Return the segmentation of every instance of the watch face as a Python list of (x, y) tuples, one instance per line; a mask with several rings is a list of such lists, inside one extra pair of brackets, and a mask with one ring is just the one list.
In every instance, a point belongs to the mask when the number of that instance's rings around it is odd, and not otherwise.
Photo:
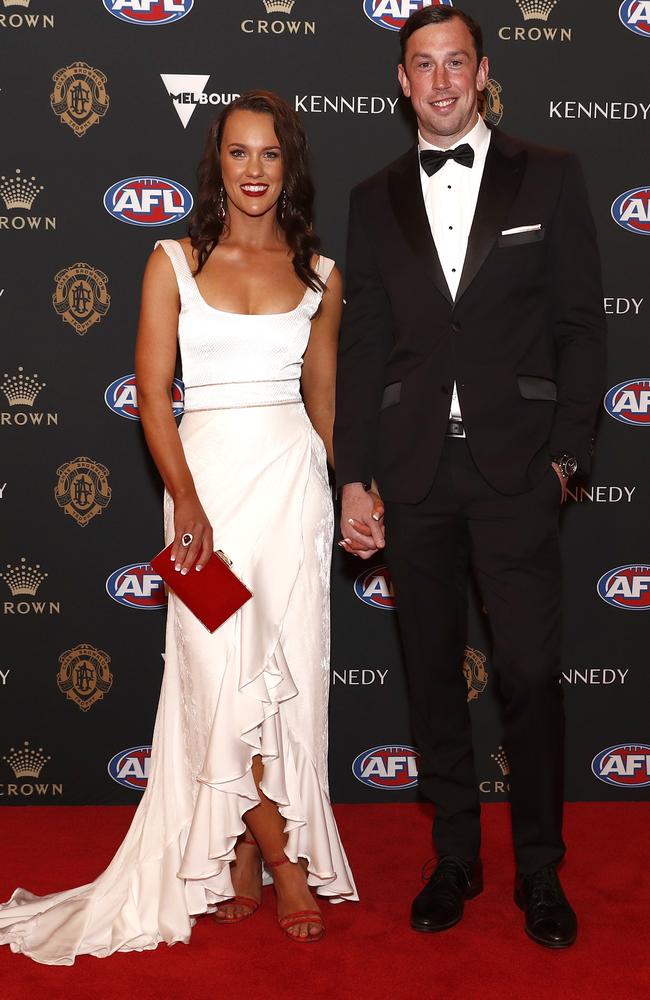
[(569, 477), (573, 476), (576, 472), (578, 468), (578, 462), (576, 458), (567, 456), (562, 460), (561, 465), (562, 470), (568, 478)]

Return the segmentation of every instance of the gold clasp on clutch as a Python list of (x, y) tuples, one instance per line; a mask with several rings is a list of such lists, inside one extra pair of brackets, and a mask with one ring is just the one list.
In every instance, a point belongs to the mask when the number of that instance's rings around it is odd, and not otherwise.
[(216, 554), (229, 568), (232, 567), (232, 560), (221, 550), (216, 550)]

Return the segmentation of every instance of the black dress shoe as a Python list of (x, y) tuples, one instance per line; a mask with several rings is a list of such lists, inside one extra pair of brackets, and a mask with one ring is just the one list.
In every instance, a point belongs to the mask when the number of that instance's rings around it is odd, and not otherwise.
[(483, 874), (480, 860), (473, 863), (468, 862), (458, 857), (449, 855), (441, 858), (424, 888), (413, 901), (410, 922), (413, 929), (425, 932), (435, 932), (447, 929), (458, 923), (463, 916), (465, 900), (473, 898), (483, 890)]
[(525, 931), (531, 939), (544, 946), (555, 949), (566, 948), (575, 942), (577, 934), (577, 918), (563, 891), (554, 865), (549, 865), (529, 876), (517, 876), (514, 897), (516, 903), (525, 913)]

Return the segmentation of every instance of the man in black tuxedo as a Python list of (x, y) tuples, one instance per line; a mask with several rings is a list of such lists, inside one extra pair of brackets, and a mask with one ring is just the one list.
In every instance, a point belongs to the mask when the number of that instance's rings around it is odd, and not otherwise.
[(569, 476), (589, 471), (593, 430), (604, 384), (605, 330), (598, 250), (580, 167), (574, 155), (526, 143), (484, 125), (476, 106), (489, 74), (479, 26), (456, 7), (430, 6), (413, 13), (401, 31), (400, 84), (418, 120), (418, 146), (353, 190), (350, 212), (347, 297), (340, 347), (335, 436), (336, 473), (342, 496), (342, 547), (366, 559), (384, 545), (384, 525), (372, 515), (377, 492), (384, 501), (387, 559), (396, 588), (398, 616), (409, 680), (413, 729), (421, 753), (420, 789), (435, 805), (434, 837), (438, 866), (412, 906), (411, 925), (420, 931), (440, 931), (460, 921), (465, 901), (482, 891), (479, 800), (462, 663), (466, 636), (465, 574), (458, 571), (468, 546), (493, 635), (493, 661), (503, 700), (505, 745), (511, 769), (511, 811), (516, 860), (515, 902), (525, 911), (525, 930), (539, 943), (556, 949), (574, 943), (578, 921), (561, 888), (556, 869), (565, 852), (562, 836), (564, 722), (559, 662), (561, 583), (558, 519)]

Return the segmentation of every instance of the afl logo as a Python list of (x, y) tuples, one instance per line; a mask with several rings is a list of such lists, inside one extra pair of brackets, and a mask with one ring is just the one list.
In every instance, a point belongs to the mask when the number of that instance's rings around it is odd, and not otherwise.
[[(127, 419), (136, 421), (140, 420), (137, 398), (136, 375), (132, 374), (116, 380), (107, 387), (104, 396), (105, 403), (113, 412)], [(174, 416), (178, 417), (182, 415), (184, 408), (184, 384), (178, 379), (174, 379), (171, 390), (171, 403)]]
[(155, 26), (167, 24), (177, 21), (186, 16), (192, 9), (195, 0), (103, 0), (104, 8), (114, 16), (128, 23), (146, 26)]
[(354, 592), (359, 599), (370, 606), (386, 610), (395, 610), (395, 595), (389, 571), (387, 566), (375, 566), (359, 575), (355, 581)]
[(595, 776), (606, 783), (623, 787), (629, 787), (638, 788), (650, 785), (650, 746), (642, 744), (626, 744), (611, 747), (597, 754), (592, 761), (592, 770)]
[(624, 192), (613, 202), (611, 210), (612, 217), (617, 224), (630, 232), (642, 235), (650, 235), (650, 187), (644, 186)]
[(397, 745), (385, 745), (366, 750), (357, 756), (352, 765), (353, 775), (362, 783), (373, 788), (393, 790), (400, 790), (417, 786), (419, 754), (413, 747)]
[(394, 31), (399, 31), (411, 14), (425, 7), (434, 6), (453, 6), (452, 0), (364, 0), (363, 8), (366, 15), (372, 22), (381, 27)]
[(623, 0), (619, 9), (619, 17), (624, 26), (636, 33), (645, 37), (650, 37), (650, 0)]
[(141, 745), (120, 751), (111, 758), (108, 765), (108, 773), (115, 782), (126, 788), (142, 791), (146, 788), (149, 775), (150, 758), (152, 749), (150, 745)]
[(150, 227), (166, 225), (183, 219), (190, 213), (193, 205), (192, 195), (184, 186), (170, 179), (149, 176), (128, 178), (115, 183), (105, 192), (103, 202), (106, 209), (113, 217), (128, 224), (145, 227)]
[(128, 607), (143, 610), (156, 610), (164, 608), (168, 605), (163, 581), (148, 562), (127, 565), (113, 572), (106, 581), (106, 590), (109, 596), (117, 602)]
[(614, 385), (607, 393), (604, 400), (605, 409), (611, 417), (623, 423), (640, 426), (650, 426), (650, 379), (636, 379)]
[(604, 574), (597, 583), (597, 590), (599, 595), (607, 604), (626, 610), (637, 610), (641, 611), (650, 610), (650, 565), (628, 564), (611, 570)]

